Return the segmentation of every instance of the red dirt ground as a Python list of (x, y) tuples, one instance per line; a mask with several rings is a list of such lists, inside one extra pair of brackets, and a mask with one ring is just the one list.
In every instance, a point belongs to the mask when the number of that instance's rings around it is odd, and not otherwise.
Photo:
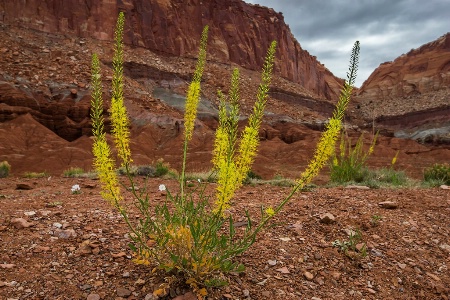
[[(209, 299), (450, 299), (450, 225), (448, 216), (450, 212), (450, 189), (362, 189), (338, 187), (334, 188), (319, 188), (297, 194), (274, 221), (276, 225), (262, 233), (250, 250), (236, 259), (246, 265), (246, 271), (239, 275), (228, 275), (228, 287), (209, 290)], [(151, 273), (151, 268), (134, 265), (131, 261), (131, 252), (128, 248), (127, 228), (120, 215), (99, 196), (99, 181), (92, 179), (63, 178), (53, 176), (48, 178), (32, 179), (13, 177), (0, 180), (0, 299), (153, 299), (152, 292), (165, 280), (161, 275)], [(237, 220), (244, 217), (244, 209), (248, 209), (257, 221), (260, 205), (273, 205), (286, 195), (290, 188), (265, 185), (243, 187), (238, 193), (231, 212)], [(348, 240), (346, 229), (361, 229), (362, 241), (369, 247), (365, 258), (356, 255), (352, 260), (332, 246), (333, 240)], [(174, 192), (178, 184), (172, 180), (151, 179), (148, 186), (155, 204), (165, 199), (158, 191), (158, 185), (164, 183)], [(174, 286), (167, 299), (193, 299), (187, 288)], [(336, 219), (334, 223), (326, 224), (319, 222), (323, 213), (332, 213)], [(388, 200), (399, 204), (397, 209), (382, 209), (377, 203)], [(25, 218), (27, 228), (16, 228), (14, 218)], [(71, 195), (71, 186), (80, 184), (81, 194)], [(30, 190), (17, 190), (17, 184), (27, 184)], [(372, 223), (373, 216), (381, 216), (380, 222)]]

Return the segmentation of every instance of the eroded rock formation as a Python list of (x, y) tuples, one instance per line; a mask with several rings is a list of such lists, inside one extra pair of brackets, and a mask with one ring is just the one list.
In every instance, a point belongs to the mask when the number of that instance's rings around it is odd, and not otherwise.
[(364, 83), (358, 93), (358, 98), (366, 104), (372, 104), (375, 117), (381, 115), (397, 115), (413, 111), (418, 111), (431, 106), (437, 107), (442, 105), (449, 104), (448, 100), (450, 81), (450, 32), (432, 42), (428, 43), (397, 58), (394, 61), (381, 64), (370, 76)]
[(399, 57), (392, 62), (387, 62), (380, 65), (364, 83), (358, 93), (357, 99), (360, 103), (360, 111), (363, 118), (370, 123), (376, 124), (380, 129), (388, 131), (395, 136), (402, 138), (414, 139), (421, 142), (444, 143), (450, 143), (450, 117), (448, 113), (450, 109), (450, 33), (447, 33), (436, 40), (426, 44)]
[(84, 37), (92, 37), (103, 40), (112, 40), (118, 11), (125, 11), (126, 17), (125, 42), (131, 45), (147, 48), (155, 52), (170, 55), (191, 57), (196, 54), (201, 31), (204, 25), (210, 25), (210, 35), (208, 47), (209, 56), (216, 60), (227, 63), (235, 63), (250, 69), (260, 70), (268, 46), (273, 39), (279, 42), (276, 67), (278, 74), (303, 86), (319, 98), (336, 99), (342, 82), (305, 50), (303, 50), (293, 36), (282, 15), (269, 8), (248, 4), (240, 0), (154, 0), (150, 1), (136, 0), (113, 1), (99, 0), (38, 0), (20, 1), (0, 0), (0, 20), (7, 24), (18, 25), (50, 33), (59, 33)]

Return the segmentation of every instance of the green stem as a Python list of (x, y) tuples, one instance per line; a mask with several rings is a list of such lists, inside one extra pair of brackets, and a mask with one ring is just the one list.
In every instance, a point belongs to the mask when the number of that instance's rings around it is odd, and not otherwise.
[(184, 193), (185, 181), (186, 159), (187, 161), (188, 140), (186, 138), (184, 141), (183, 154), (182, 165), (182, 169), (180, 179), (180, 201), (181, 205), (179, 205), (178, 209), (182, 210), (183, 206), (184, 208), (185, 197)]

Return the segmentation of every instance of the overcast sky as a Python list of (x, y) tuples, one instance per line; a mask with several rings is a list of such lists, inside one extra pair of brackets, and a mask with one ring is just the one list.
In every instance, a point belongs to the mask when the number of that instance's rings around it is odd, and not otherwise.
[(249, 3), (255, 3), (273, 8), (277, 11), (283, 13), (286, 22), (303, 49), (315, 56), (336, 76), (346, 78), (352, 45), (357, 40), (361, 42), (360, 61), (356, 85), (360, 86), (381, 63), (393, 60), (397, 57), (411, 50), (436, 39), (450, 31), (450, 0), (244, 0)]

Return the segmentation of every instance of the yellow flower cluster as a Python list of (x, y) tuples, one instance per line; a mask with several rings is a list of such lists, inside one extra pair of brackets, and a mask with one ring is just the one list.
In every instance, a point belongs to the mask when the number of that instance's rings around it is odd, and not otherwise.
[[(219, 170), (220, 169), (219, 165), (227, 160), (228, 137), (229, 137), (225, 128), (224, 128), (220, 126), (216, 129), (215, 136), (212, 163), (215, 169)], [(220, 111), (219, 113), (219, 119), (220, 117)]]
[(200, 95), (200, 82), (193, 81), (189, 86), (187, 95), (184, 118), (185, 122), (184, 124), (185, 130), (185, 140), (189, 140), (192, 138), (195, 122)]
[(137, 264), (146, 265), (150, 265), (150, 259), (152, 255), (151, 255), (150, 251), (146, 250), (147, 249), (142, 249), (137, 253), (135, 258), (132, 261)]
[(237, 166), (238, 180), (240, 186), (245, 178), (250, 170), (257, 152), (257, 150), (259, 143), (259, 126), (257, 127), (245, 127), (243, 135), (239, 148), (239, 156), (236, 164)]
[(237, 169), (234, 162), (226, 160), (222, 160), (218, 166), (219, 169), (217, 183), (217, 188), (216, 192), (217, 194), (217, 198), (214, 209), (214, 213), (222, 213), (230, 207), (230, 202), (233, 197), (235, 192), (239, 185), (239, 174), (237, 173)]
[(271, 207), (269, 207), (265, 209), (265, 213), (270, 217), (274, 216), (275, 214), (275, 212), (273, 208)]
[(391, 164), (391, 166), (394, 166), (397, 160), (399, 152), (399, 150), (398, 150), (395, 155), (392, 159)]
[(102, 189), (101, 194), (103, 198), (111, 203), (114, 207), (119, 208), (122, 197), (120, 190), (120, 187), (115, 169), (113, 160), (110, 158), (111, 156), (109, 145), (107, 143), (104, 135), (96, 138), (93, 145), (94, 163), (94, 168), (98, 173), (99, 179), (102, 185)]
[[(98, 172), (100, 181), (102, 184), (102, 197), (116, 207), (120, 209), (120, 203), (122, 199), (119, 182), (115, 170), (115, 166), (108, 143), (104, 131), (102, 88), (100, 70), (100, 63), (97, 55), (94, 54), (92, 60), (92, 84), (93, 88), (91, 117), (93, 121), (93, 128), (94, 142), (93, 146), (94, 162), (94, 169)], [(112, 131), (119, 158), (123, 165), (131, 163), (131, 154), (129, 146), (129, 122), (123, 100), (123, 42), (124, 14), (121, 12), (117, 21), (117, 26), (115, 32), (115, 51), (113, 59), (113, 65), (114, 73), (112, 83), (111, 116), (113, 130)]]

